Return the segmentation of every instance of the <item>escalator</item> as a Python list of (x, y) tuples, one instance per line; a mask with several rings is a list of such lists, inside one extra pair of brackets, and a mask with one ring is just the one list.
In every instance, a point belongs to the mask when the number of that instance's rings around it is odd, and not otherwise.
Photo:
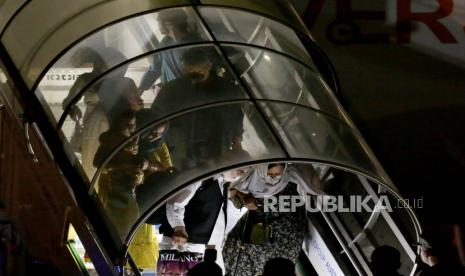
[[(308, 197), (316, 202), (326, 196), (338, 201), (336, 210), (323, 210), (324, 205), (306, 206), (305, 218), (306, 230), (297, 264), (298, 275), (373, 275), (370, 257), (375, 248), (388, 244), (399, 251), (401, 262), (400, 273), (411, 276), (416, 268), (416, 253), (411, 244), (419, 240), (421, 227), (411, 207), (404, 200), (337, 99), (338, 84), (331, 66), (290, 5), (284, 1), (150, 1), (76, 1), (68, 6), (60, 1), (5, 1), (0, 7), (1, 22), (1, 69), (10, 80), (6, 85), (16, 93), (24, 105), (26, 126), (35, 125), (71, 188), (74, 197), (88, 219), (87, 229), (94, 239), (83, 243), (83, 249), (72, 251), (76, 255), (82, 255), (83, 271), (119, 274), (130, 271), (136, 275), (155, 275), (154, 261), (147, 265), (147, 258), (157, 259), (155, 244), (162, 245), (159, 222), (150, 222), (174, 199), (189, 189), (201, 189), (203, 183), (237, 170), (252, 172), (262, 164), (279, 164), (297, 169), (310, 189), (319, 191)], [(244, 208), (234, 214), (230, 206), (224, 232), (232, 231), (245, 212)], [(143, 237), (151, 239), (146, 247), (136, 245)], [(59, 16), (50, 14), (51, 9), (63, 11)], [(142, 250), (154, 251), (143, 257)]]

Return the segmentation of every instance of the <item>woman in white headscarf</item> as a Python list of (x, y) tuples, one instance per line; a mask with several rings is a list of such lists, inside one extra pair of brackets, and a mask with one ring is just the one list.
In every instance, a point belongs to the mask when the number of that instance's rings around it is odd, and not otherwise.
[[(287, 206), (291, 211), (279, 209), (279, 196), (305, 196), (309, 194), (315, 195), (320, 194), (320, 183), (317, 174), (310, 165), (306, 166), (306, 170), (298, 169), (296, 166), (282, 163), (275, 164), (262, 164), (255, 167), (246, 175), (231, 185), (230, 198), (238, 209), (244, 207), (249, 210), (228, 235), (223, 251), (227, 275), (248, 276), (258, 275), (262, 273), (265, 263), (270, 259), (278, 257), (287, 258), (295, 263), (301, 250), (306, 229), (305, 206), (295, 207)], [(272, 207), (266, 205), (271, 202), (277, 202)], [(286, 202), (292, 202), (288, 197)], [(272, 196), (274, 199), (265, 199)]]

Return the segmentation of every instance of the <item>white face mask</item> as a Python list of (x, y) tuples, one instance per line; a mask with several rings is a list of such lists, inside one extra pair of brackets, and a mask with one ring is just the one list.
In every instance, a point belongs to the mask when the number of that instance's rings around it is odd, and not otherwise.
[(172, 250), (176, 250), (180, 252), (182, 252), (186, 251), (187, 247), (187, 245), (176, 244), (172, 244), (171, 249)]
[(240, 179), (239, 175), (238, 177), (224, 176), (224, 180), (227, 182), (234, 182)]
[(225, 182), (234, 182), (240, 179), (241, 176), (236, 173), (234, 173), (231, 171), (226, 171), (228, 172), (224, 172), (222, 175)]
[(282, 175), (278, 175), (274, 177), (272, 177), (268, 175), (266, 175), (265, 178), (266, 183), (268, 183), (274, 185), (278, 183), (281, 179)]

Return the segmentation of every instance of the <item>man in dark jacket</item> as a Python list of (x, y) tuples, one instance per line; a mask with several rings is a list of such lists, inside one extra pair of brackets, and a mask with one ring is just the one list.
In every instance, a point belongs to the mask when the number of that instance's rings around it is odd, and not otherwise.
[[(212, 70), (213, 65), (212, 58), (215, 54), (213, 47), (194, 47), (185, 52), (182, 58), (185, 74), (181, 77), (165, 84), (151, 107), (162, 117), (184, 111), (194, 107), (203, 107), (194, 111), (182, 114), (170, 120), (170, 128), (167, 139), (174, 162), (174, 166), (180, 170), (202, 166), (214, 162), (231, 149), (240, 150), (243, 131), (243, 116), (242, 105), (237, 103), (227, 104), (223, 101), (242, 99), (245, 98), (243, 91), (232, 81), (214, 74)], [(213, 107), (205, 107), (206, 104), (222, 103)]]
[(227, 229), (227, 225), (233, 225), (234, 221), (228, 220), (228, 215), (237, 212), (232, 206), (231, 202), (227, 200), (228, 194), (228, 184), (236, 180), (244, 174), (248, 169), (235, 169), (224, 172), (206, 180), (192, 184), (184, 189), (166, 203), (166, 213), (161, 224), (160, 231), (164, 235), (159, 245), (160, 250), (173, 248), (194, 252), (202, 253), (205, 249), (205, 245), (212, 245), (219, 250), (216, 261), (223, 269), (224, 263), (221, 251)]

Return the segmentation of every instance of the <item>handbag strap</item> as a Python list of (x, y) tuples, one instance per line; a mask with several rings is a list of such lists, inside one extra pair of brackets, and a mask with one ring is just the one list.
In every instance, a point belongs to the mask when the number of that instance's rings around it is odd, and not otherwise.
[(222, 208), (224, 215), (225, 227), (225, 231), (226, 231), (228, 220), (227, 214), (228, 198), (228, 194), (230, 183), (228, 182), (223, 184), (223, 204)]
[(76, 120), (75, 123), (75, 129), (76, 129), (80, 130), (81, 128), (81, 124), (80, 120)]

